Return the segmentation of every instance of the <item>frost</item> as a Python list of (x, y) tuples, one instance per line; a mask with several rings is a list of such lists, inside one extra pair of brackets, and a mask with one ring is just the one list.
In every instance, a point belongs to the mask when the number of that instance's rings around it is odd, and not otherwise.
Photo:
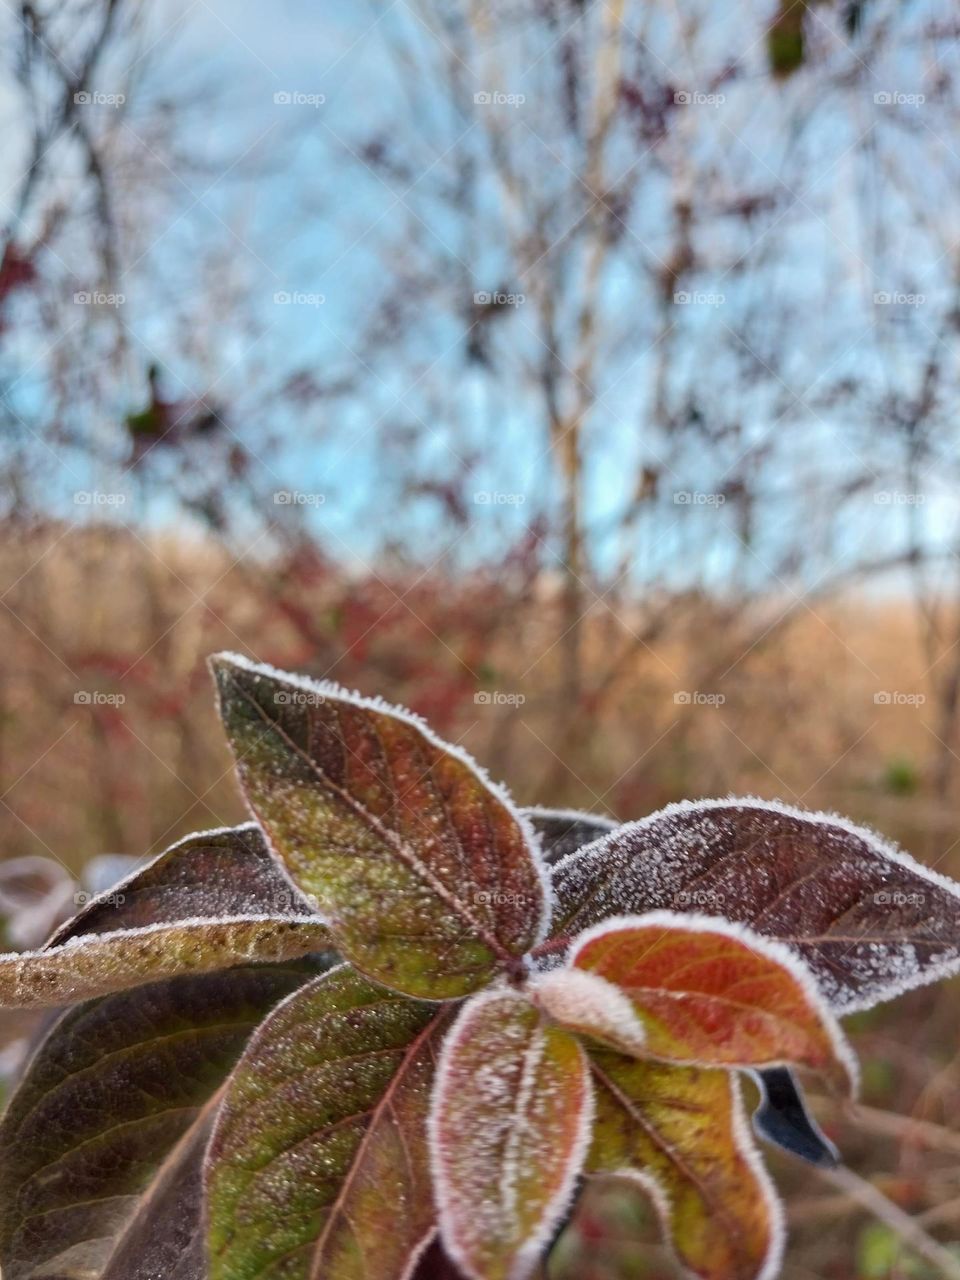
[[(487, 991), (469, 999), (443, 1045), (428, 1126), (432, 1170), (442, 1239), (448, 1253), (469, 1280), (483, 1280), (489, 1267), (511, 1280), (523, 1280), (534, 1271), (574, 1192), (592, 1132), (593, 1098), (585, 1056), (577, 1043), (544, 1023), (524, 995), (512, 990)], [(573, 1050), (574, 1069), (557, 1059), (559, 1035), (561, 1047)]]
[(612, 983), (597, 975), (581, 969), (564, 969), (542, 975), (530, 986), (531, 999), (551, 1017), (568, 1028), (594, 1037), (627, 1054), (642, 1054), (645, 1038), (645, 1030), (629, 998)]
[(729, 798), (675, 804), (638, 822), (628, 823), (564, 858), (553, 871), (558, 897), (558, 928), (563, 934), (613, 915), (654, 909), (691, 910), (740, 922), (769, 937), (781, 939), (802, 955), (834, 1010), (845, 1015), (960, 970), (960, 885), (918, 863), (875, 833), (827, 812), (805, 812), (773, 801)]

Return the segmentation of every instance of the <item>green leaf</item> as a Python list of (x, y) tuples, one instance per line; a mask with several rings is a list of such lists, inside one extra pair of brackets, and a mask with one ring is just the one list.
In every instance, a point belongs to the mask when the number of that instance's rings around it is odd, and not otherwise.
[(431, 1155), (444, 1249), (471, 1280), (521, 1280), (532, 1273), (570, 1203), (589, 1140), (593, 1101), (585, 1054), (576, 1039), (548, 1021), (520, 992), (502, 989), (483, 993), (467, 1002), (444, 1045), (430, 1117)]
[(222, 654), (213, 660), (221, 713), (248, 803), (296, 884), (316, 900), (340, 950), (360, 971), (392, 988), (417, 997), (439, 999), (460, 997), (485, 985), (499, 969), (519, 970), (521, 957), (544, 935), (548, 913), (545, 874), (531, 828), (500, 789), (493, 786), (463, 753), (440, 741), (414, 718), (383, 703), (350, 695), (336, 686), (308, 682)]
[(589, 1052), (597, 1099), (594, 1137), (587, 1163), (590, 1172), (619, 1174), (638, 1183), (653, 1200), (666, 1239), (687, 1271), (702, 1280), (770, 1280), (777, 1274), (783, 1245), (782, 1213), (776, 1195), (751, 1140), (744, 1117), (736, 1074), (717, 1068), (682, 1067), (635, 1059), (598, 1048)]
[(72, 1008), (58, 1020), (34, 1056), (0, 1123), (0, 1259), (4, 1280), (40, 1280), (41, 1276), (85, 1280), (100, 1273), (119, 1235), (138, 1210), (170, 1150), (192, 1126), (239, 1057), (248, 1036), (270, 1009), (318, 971), (319, 960), (278, 967), (248, 967), (145, 986)]
[(412, 1001), (374, 985), (344, 964), (290, 997), (261, 1026), (231, 1078), (208, 1154), (207, 1187), (211, 1280), (248, 1280), (267, 1275), (292, 1280), (393, 1280), (406, 1275), (435, 1228), (426, 1143), (426, 1113), (439, 1039), (451, 1015), (447, 1007)]

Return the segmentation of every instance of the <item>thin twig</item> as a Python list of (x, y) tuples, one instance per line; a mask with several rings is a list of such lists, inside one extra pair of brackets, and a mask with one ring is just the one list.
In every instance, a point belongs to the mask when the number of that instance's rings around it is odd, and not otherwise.
[(903, 1244), (921, 1256), (950, 1280), (960, 1280), (960, 1260), (929, 1235), (917, 1219), (910, 1216), (869, 1182), (845, 1166), (834, 1169), (818, 1169), (819, 1175), (837, 1189), (845, 1192), (858, 1204), (887, 1226), (899, 1237)]

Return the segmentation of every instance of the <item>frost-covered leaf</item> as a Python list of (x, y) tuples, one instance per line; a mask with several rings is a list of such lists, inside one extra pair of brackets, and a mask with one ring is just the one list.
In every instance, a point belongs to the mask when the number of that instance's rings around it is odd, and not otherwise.
[(805, 1066), (853, 1086), (857, 1066), (837, 1023), (801, 962), (785, 946), (714, 918), (654, 911), (643, 916), (616, 917), (583, 933), (572, 946), (569, 965), (605, 979), (628, 997), (644, 1026), (644, 1053), (663, 1060), (710, 1066), (753, 1067), (793, 1064)]
[(277, 963), (328, 948), (329, 932), (306, 899), (289, 881), (254, 823), (187, 836), (105, 894), (93, 896), (39, 951), (0, 955), (0, 1007), (57, 1007), (181, 974), (209, 972), (251, 962)]
[(591, 1172), (620, 1174), (636, 1180), (650, 1196), (660, 1217), (665, 1237), (685, 1269), (703, 1280), (771, 1280), (778, 1272), (783, 1236), (779, 1202), (748, 1133), (735, 1073), (715, 1068), (678, 1067), (595, 1049), (589, 1055), (596, 1093), (596, 1121), (587, 1166)]
[(613, 820), (603, 816), (577, 810), (543, 808), (538, 806), (524, 807), (521, 812), (528, 818), (540, 838), (543, 855), (548, 864), (555, 864), (584, 845), (616, 829), (618, 824)]
[(918, 864), (872, 832), (830, 815), (805, 812), (767, 801), (733, 799), (676, 804), (639, 822), (626, 824), (565, 859), (553, 872), (557, 898), (553, 933), (568, 937), (613, 915), (641, 913), (654, 909), (701, 912), (746, 924), (757, 932), (784, 941), (801, 954), (833, 1008), (842, 1014), (868, 1008), (901, 992), (960, 971), (960, 886)]
[(397, 1280), (406, 1275), (435, 1228), (426, 1143), (426, 1114), (439, 1040), (451, 1014), (448, 1007), (415, 1002), (374, 985), (343, 964), (301, 990), (274, 1011), (258, 1031), (231, 1078), (209, 1150), (207, 1166), (208, 1239), (211, 1280), (245, 1280), (260, 1275), (281, 1276), (286, 1280)]
[(288, 965), (238, 968), (222, 973), (183, 977), (126, 991), (76, 1007), (63, 1014), (35, 1054), (0, 1123), (0, 1259), (4, 1280), (38, 1280), (45, 1276), (85, 1280), (99, 1274), (118, 1236), (141, 1205), (168, 1153), (193, 1125), (238, 1058), (249, 1035), (268, 1011), (317, 972), (323, 961), (306, 960)]
[(571, 1199), (589, 1138), (593, 1103), (585, 1055), (575, 1039), (551, 1023), (522, 995), (510, 990), (495, 990), (473, 998), (462, 1010), (444, 1045), (430, 1118), (431, 1155), (442, 1238), (447, 1252), (470, 1280), (521, 1280), (532, 1272)]
[(761, 1094), (761, 1101), (752, 1118), (753, 1129), (759, 1137), (789, 1153), (817, 1166), (832, 1168), (836, 1166), (839, 1158), (835, 1147), (824, 1135), (806, 1107), (802, 1091), (791, 1071), (786, 1068), (770, 1068), (753, 1074)]
[(76, 895), (87, 899), (80, 912), (53, 934), (48, 947), (75, 937), (186, 920), (275, 916), (308, 918), (316, 913), (300, 892), (293, 886), (254, 823), (189, 835), (101, 895)]
[(493, 786), (464, 753), (442, 742), (412, 716), (378, 701), (353, 696), (335, 685), (307, 681), (222, 654), (213, 660), (222, 716), (248, 803), (297, 885), (316, 899), (342, 953), (365, 973), (395, 989), (426, 998), (456, 998), (483, 986), (500, 967), (516, 968), (520, 957), (543, 936), (548, 916), (546, 875), (531, 827), (500, 789)]
[(78, 936), (48, 950), (0, 955), (0, 1006), (23, 1008), (58, 1007), (178, 975), (216, 971), (251, 962), (278, 963), (329, 947), (329, 933), (317, 918), (242, 917), (238, 918), (202, 919)]
[(547, 973), (537, 979), (530, 987), (530, 995), (533, 1002), (553, 1019), (569, 1030), (589, 1036), (627, 1054), (643, 1054), (645, 1047), (646, 1035), (645, 1028), (630, 999), (619, 987), (600, 976), (582, 969), (564, 968)]
[(211, 1130), (217, 1094), (202, 1116), (197, 1120), (158, 1171), (148, 1196), (144, 1197), (140, 1210), (118, 1241), (100, 1280), (206, 1280), (207, 1266), (203, 1221), (203, 1158)]

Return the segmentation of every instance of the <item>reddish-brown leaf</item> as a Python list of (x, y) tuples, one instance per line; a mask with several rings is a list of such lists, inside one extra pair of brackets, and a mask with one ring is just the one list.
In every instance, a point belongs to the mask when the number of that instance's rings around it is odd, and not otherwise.
[(612, 916), (653, 910), (698, 911), (739, 922), (766, 936), (782, 940), (802, 956), (834, 1010), (843, 1013), (868, 1008), (913, 987), (934, 981), (960, 969), (960, 886), (922, 866), (872, 832), (831, 815), (808, 813), (770, 802), (748, 799), (675, 804), (641, 821), (628, 823), (566, 858), (553, 871), (557, 900), (553, 932), (560, 937), (573, 935)]
[(549, 911), (547, 881), (532, 829), (501, 790), (493, 786), (463, 752), (441, 742), (413, 716), (378, 701), (356, 697), (334, 685), (311, 683), (225, 654), (213, 660), (222, 716), (248, 802), (297, 885), (316, 900), (340, 950), (365, 974), (397, 990), (426, 999), (460, 997), (485, 985), (499, 968), (517, 968), (521, 956), (544, 935)]
[[(788, 1064), (802, 1065), (851, 1084), (856, 1065), (834, 1018), (796, 956), (781, 945), (719, 920), (659, 911), (644, 916), (617, 918), (586, 932), (574, 944), (570, 957), (571, 967), (602, 978), (629, 998), (645, 1030), (644, 1054), (664, 1060), (713, 1066), (758, 1067)], [(628, 1042), (619, 1047), (631, 1052)]]

